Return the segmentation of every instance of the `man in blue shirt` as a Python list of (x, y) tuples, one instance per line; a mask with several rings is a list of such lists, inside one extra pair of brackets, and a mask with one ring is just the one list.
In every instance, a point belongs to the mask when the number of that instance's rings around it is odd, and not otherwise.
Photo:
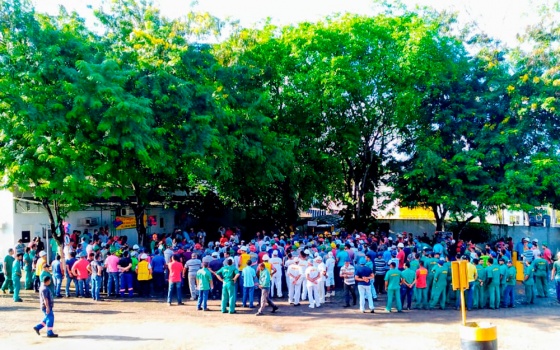
[(165, 279), (164, 275), (166, 263), (165, 264), (165, 259), (160, 250), (155, 250), (155, 255), (152, 259), (151, 263), (154, 287), (156, 293), (162, 292), (164, 287)]
[(365, 258), (360, 258), (359, 262), (359, 266), (355, 269), (355, 279), (358, 285), (359, 299), (360, 311), (365, 314), (365, 300), (368, 299), (370, 313), (374, 313), (374, 308), (372, 292), (370, 281), (374, 279), (374, 275), (372, 270), (369, 267), (365, 266), (366, 260)]

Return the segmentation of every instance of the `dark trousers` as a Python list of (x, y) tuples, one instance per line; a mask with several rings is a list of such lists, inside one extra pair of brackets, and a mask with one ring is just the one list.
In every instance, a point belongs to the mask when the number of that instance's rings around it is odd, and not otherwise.
[(33, 287), (35, 292), (37, 292), (39, 291), (40, 283), (40, 277), (36, 275), (34, 275), (33, 280)]
[(164, 276), (164, 272), (153, 272), (153, 284), (154, 290), (156, 293), (160, 293), (163, 292), (164, 282), (165, 284)]
[(344, 284), (345, 304), (348, 305), (350, 305), (350, 296), (352, 296), (353, 304), (354, 305), (356, 305), (357, 301), (356, 292), (356, 288), (355, 284), (349, 285), (345, 283)]
[(410, 309), (411, 307), (412, 298), (414, 289), (414, 287), (410, 287), (403, 285), (401, 285), (401, 298), (403, 306), (404, 306), (406, 300), (406, 302), (407, 308)]
[(384, 282), (385, 275), (376, 274), (374, 280), (374, 286), (376, 290), (377, 293), (380, 294), (385, 293), (384, 286)]
[(139, 296), (144, 297), (148, 297), (150, 294), (150, 287), (151, 281), (149, 280), (146, 280), (142, 281), (138, 281), (139, 290), (138, 288), (138, 290)]

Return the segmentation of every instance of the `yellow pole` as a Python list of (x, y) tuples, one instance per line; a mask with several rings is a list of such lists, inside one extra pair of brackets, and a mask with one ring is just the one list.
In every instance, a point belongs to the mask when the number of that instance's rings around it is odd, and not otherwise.
[(463, 326), (466, 326), (466, 309), (465, 304), (464, 289), (462, 288), (460, 289), (461, 299), (461, 306), (462, 322)]

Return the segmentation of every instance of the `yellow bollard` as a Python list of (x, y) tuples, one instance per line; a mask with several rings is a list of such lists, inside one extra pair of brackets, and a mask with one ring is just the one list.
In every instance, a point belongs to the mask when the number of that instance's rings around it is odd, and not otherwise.
[(472, 322), (468, 322), (465, 326), (461, 326), (460, 336), (461, 334), (461, 350), (498, 350), (497, 333), (497, 328), (490, 323), (484, 322), (480, 323)]

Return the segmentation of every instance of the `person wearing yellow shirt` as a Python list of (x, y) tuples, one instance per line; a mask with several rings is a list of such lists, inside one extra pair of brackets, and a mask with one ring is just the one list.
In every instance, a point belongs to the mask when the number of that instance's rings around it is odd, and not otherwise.
[[(475, 283), (477, 281), (478, 275), (476, 266), (469, 260), (468, 256), (464, 255), (460, 259), (467, 262), (467, 280), (469, 287), (465, 292), (467, 294), (465, 295), (467, 306), (467, 311), (471, 311), (473, 307), (473, 302)], [(460, 306), (460, 296), (459, 291), (457, 293), (455, 310), (457, 310)]]
[(40, 278), (40, 276), (43, 270), (43, 268), (47, 261), (46, 260), (46, 255), (47, 255), (45, 251), (41, 251), (39, 254), (39, 258), (36, 263), (35, 265), (35, 269), (34, 284), (33, 282), (35, 292), (39, 292)]

